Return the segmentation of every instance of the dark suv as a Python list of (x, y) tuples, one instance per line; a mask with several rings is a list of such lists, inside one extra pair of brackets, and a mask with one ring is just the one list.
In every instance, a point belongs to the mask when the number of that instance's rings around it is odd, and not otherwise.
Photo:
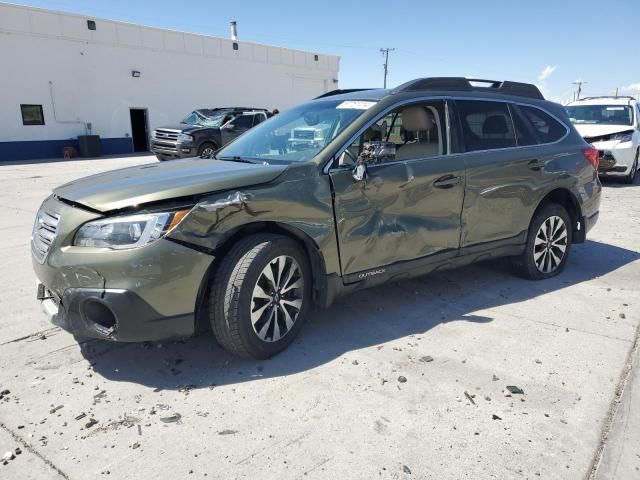
[(270, 118), (220, 150), (215, 158), (145, 165), (89, 177), (58, 187), (40, 208), (34, 227), (32, 245), (33, 263), (39, 284), (38, 295), (53, 322), (77, 334), (119, 341), (155, 340), (192, 334), (200, 322), (209, 323), (218, 342), (233, 353), (256, 358), (266, 358), (284, 349), (301, 329), (312, 302), (326, 308), (339, 296), (357, 289), (499, 257), (510, 257), (517, 273), (534, 281), (554, 276), (564, 269), (572, 244), (582, 242), (598, 217), (601, 189), (597, 173), (598, 152), (577, 133), (561, 105), (546, 101), (535, 86), (513, 82), (473, 81), (462, 78), (417, 79), (392, 90), (367, 90), (327, 95)]
[(205, 108), (192, 111), (178, 126), (161, 127), (154, 130), (152, 136), (151, 151), (161, 160), (199, 156), (204, 157), (211, 156), (215, 151), (251, 128), (265, 120), (271, 114), (265, 109), (237, 107), (232, 108)]

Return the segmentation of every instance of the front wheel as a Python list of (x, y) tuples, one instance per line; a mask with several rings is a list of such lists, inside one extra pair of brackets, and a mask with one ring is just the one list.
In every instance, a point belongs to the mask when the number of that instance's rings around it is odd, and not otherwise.
[(301, 329), (311, 302), (311, 273), (305, 251), (292, 239), (280, 235), (262, 234), (248, 237), (240, 241), (225, 255), (213, 280), (210, 297), (210, 319), (214, 335), (223, 348), (237, 355), (259, 359), (268, 358), (282, 351), (290, 344)]
[(536, 280), (546, 279), (556, 275), (565, 268), (568, 258), (572, 241), (572, 224), (569, 216), (565, 208), (558, 204), (546, 204), (534, 215), (529, 228), (527, 240), (524, 252), (519, 256), (512, 259), (513, 265), (517, 273), (525, 278)]
[(207, 142), (201, 145), (198, 150), (198, 157), (205, 158), (212, 158), (216, 150), (216, 146), (213, 143)]

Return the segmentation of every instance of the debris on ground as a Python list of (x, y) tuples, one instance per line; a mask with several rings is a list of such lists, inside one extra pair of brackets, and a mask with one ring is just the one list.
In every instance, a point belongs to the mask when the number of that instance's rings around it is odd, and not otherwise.
[(81, 413), (74, 418), (77, 422), (78, 421), (86, 417), (86, 413), (83, 412)]
[(517, 386), (511, 385), (507, 385), (506, 388), (510, 394), (519, 394), (523, 395), (524, 393), (524, 391), (520, 388)]
[(433, 361), (434, 360), (432, 356), (428, 356), (428, 355), (420, 358), (419, 361), (423, 363), (428, 363)]
[(178, 391), (183, 393), (186, 395), (188, 395), (191, 390), (195, 388), (196, 388), (196, 386), (192, 384), (187, 384), (179, 386)]
[(97, 424), (99, 422), (94, 418), (90, 418), (90, 420), (85, 424), (85, 428), (89, 429), (90, 428)]
[(495, 414), (492, 414), (492, 420), (501, 420), (503, 419), (499, 416)]
[(59, 405), (50, 409), (49, 413), (52, 414), (56, 413), (56, 412), (64, 407), (63, 405)]
[(407, 378), (403, 376), (399, 376), (398, 378), (398, 382), (402, 383), (406, 383), (407, 382)]
[(181, 420), (181, 416), (179, 413), (175, 413), (175, 414), (168, 417), (163, 417), (159, 419), (164, 423), (176, 423), (180, 421)]
[(358, 366), (356, 365), (360, 365), (359, 364), (358, 360), (354, 360), (353, 359), (352, 364)]
[(410, 475), (412, 473), (410, 469), (407, 465), (403, 465), (402, 469), (404, 473)]
[(535, 362), (537, 364), (542, 364), (542, 361), (538, 359), (536, 359)]
[(498, 377), (494, 374), (493, 373), (492, 381), (498, 381), (500, 380), (499, 377)]
[(626, 315), (624, 313), (620, 313), (619, 316), (619, 318), (624, 319), (626, 318)]
[(476, 405), (475, 401), (474, 400), (475, 395), (473, 395), (469, 394), (465, 389), (464, 393), (465, 397), (474, 405)]
[(239, 432), (235, 430), (226, 429), (224, 430), (220, 431), (219, 430), (218, 435), (232, 435), (237, 433)]
[(136, 442), (131, 445), (132, 450), (133, 449), (136, 449), (140, 447), (140, 443), (138, 442)]

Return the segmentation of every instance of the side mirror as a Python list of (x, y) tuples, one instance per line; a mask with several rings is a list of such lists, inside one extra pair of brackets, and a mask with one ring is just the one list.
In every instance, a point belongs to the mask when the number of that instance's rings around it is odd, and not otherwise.
[(362, 162), (359, 162), (355, 167), (352, 172), (352, 178), (357, 182), (361, 182), (366, 180), (367, 176), (367, 170), (366, 163)]

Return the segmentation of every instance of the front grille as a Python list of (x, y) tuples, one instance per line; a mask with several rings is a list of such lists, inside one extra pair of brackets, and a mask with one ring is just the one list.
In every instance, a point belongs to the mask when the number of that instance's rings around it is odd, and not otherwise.
[(311, 130), (294, 130), (294, 138), (299, 139), (314, 139), (315, 133), (315, 131)]
[(41, 208), (38, 212), (35, 220), (33, 228), (31, 246), (32, 254), (39, 263), (43, 263), (56, 237), (60, 220), (60, 216), (54, 213), (48, 212)]
[(179, 134), (179, 132), (170, 130), (156, 129), (154, 132), (154, 138), (158, 140), (165, 141), (169, 141), (176, 142)]

